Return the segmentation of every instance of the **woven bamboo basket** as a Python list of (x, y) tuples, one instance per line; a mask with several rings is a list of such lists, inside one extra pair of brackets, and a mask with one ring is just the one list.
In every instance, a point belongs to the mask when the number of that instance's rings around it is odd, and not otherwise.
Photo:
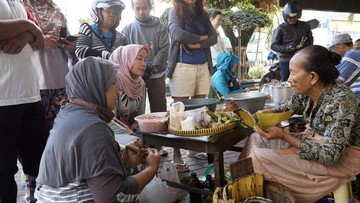
[(215, 128), (207, 128), (196, 130), (187, 131), (171, 129), (173, 128), (169, 127), (168, 130), (171, 134), (174, 134), (180, 136), (187, 136), (191, 137), (204, 136), (208, 136), (215, 135), (220, 133), (225, 132), (232, 129), (236, 126), (236, 123), (234, 121), (233, 123), (225, 124)]

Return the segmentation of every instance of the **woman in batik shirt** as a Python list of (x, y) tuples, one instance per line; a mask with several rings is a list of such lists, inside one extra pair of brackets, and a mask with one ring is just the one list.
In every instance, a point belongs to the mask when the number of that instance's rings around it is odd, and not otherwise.
[(275, 109), (262, 110), (262, 112), (280, 112), (291, 110), (297, 114), (302, 114), (307, 124), (304, 132), (297, 134), (289, 133), (278, 127), (270, 127), (266, 128), (254, 127), (255, 132), (249, 138), (241, 154), (241, 158), (252, 157), (254, 171), (264, 175), (265, 180), (278, 182), (289, 188), (296, 198), (296, 202), (315, 202), (322, 197), (331, 192), (360, 172), (360, 117), (359, 102), (353, 92), (347, 86), (336, 84), (335, 80), (339, 73), (334, 66), (340, 62), (341, 57), (321, 46), (314, 45), (305, 48), (297, 53), (290, 61), (290, 74), (289, 81), (296, 94), (284, 104)]

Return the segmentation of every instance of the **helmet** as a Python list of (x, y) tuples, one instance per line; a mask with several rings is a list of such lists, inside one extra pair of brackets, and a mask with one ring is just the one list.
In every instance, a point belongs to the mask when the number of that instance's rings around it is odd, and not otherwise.
[(125, 8), (125, 4), (120, 0), (94, 0), (91, 9), (91, 15), (93, 22), (98, 24), (99, 26), (102, 22), (102, 16), (100, 12), (100, 9), (106, 9), (112, 7), (117, 7), (117, 9), (119, 13), (118, 17), (118, 21), (116, 25), (113, 27), (117, 27), (121, 18), (121, 14), (122, 12)]
[(285, 23), (286, 21), (286, 19), (297, 17), (297, 18), (301, 18), (302, 13), (302, 9), (301, 8), (297, 2), (293, 1), (294, 2), (290, 2), (286, 3), (283, 9), (283, 16)]

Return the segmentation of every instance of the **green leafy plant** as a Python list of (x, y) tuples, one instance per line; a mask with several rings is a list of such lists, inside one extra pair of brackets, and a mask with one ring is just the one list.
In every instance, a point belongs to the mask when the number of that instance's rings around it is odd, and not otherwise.
[(266, 67), (265, 63), (259, 62), (255, 62), (255, 64), (250, 67), (248, 73), (249, 80), (250, 79), (260, 79), (264, 74), (268, 72), (268, 68)]

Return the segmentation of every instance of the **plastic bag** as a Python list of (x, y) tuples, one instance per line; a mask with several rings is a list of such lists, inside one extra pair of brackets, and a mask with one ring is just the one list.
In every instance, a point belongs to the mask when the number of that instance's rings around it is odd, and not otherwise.
[(141, 164), (142, 162), (142, 160), (139, 153), (139, 149), (143, 146), (142, 141), (139, 139), (136, 140), (126, 145), (121, 154), (121, 160), (125, 167), (129, 168), (133, 168)]
[(168, 203), (173, 202), (172, 199), (172, 193), (169, 186), (159, 178), (155, 176), (145, 187), (140, 194), (139, 199), (141, 203), (157, 203), (161, 202)]
[(171, 105), (170, 112), (169, 127), (175, 130), (181, 130), (181, 123), (180, 123), (183, 119), (183, 115), (185, 107), (183, 103), (181, 102), (176, 102)]
[[(170, 162), (164, 162), (164, 164), (161, 170), (159, 177), (164, 180), (166, 180), (177, 183), (180, 183), (177, 170), (175, 166)], [(170, 187), (169, 187), (171, 191), (172, 195), (172, 202), (177, 201), (175, 200), (179, 199), (180, 190), (176, 188)]]

